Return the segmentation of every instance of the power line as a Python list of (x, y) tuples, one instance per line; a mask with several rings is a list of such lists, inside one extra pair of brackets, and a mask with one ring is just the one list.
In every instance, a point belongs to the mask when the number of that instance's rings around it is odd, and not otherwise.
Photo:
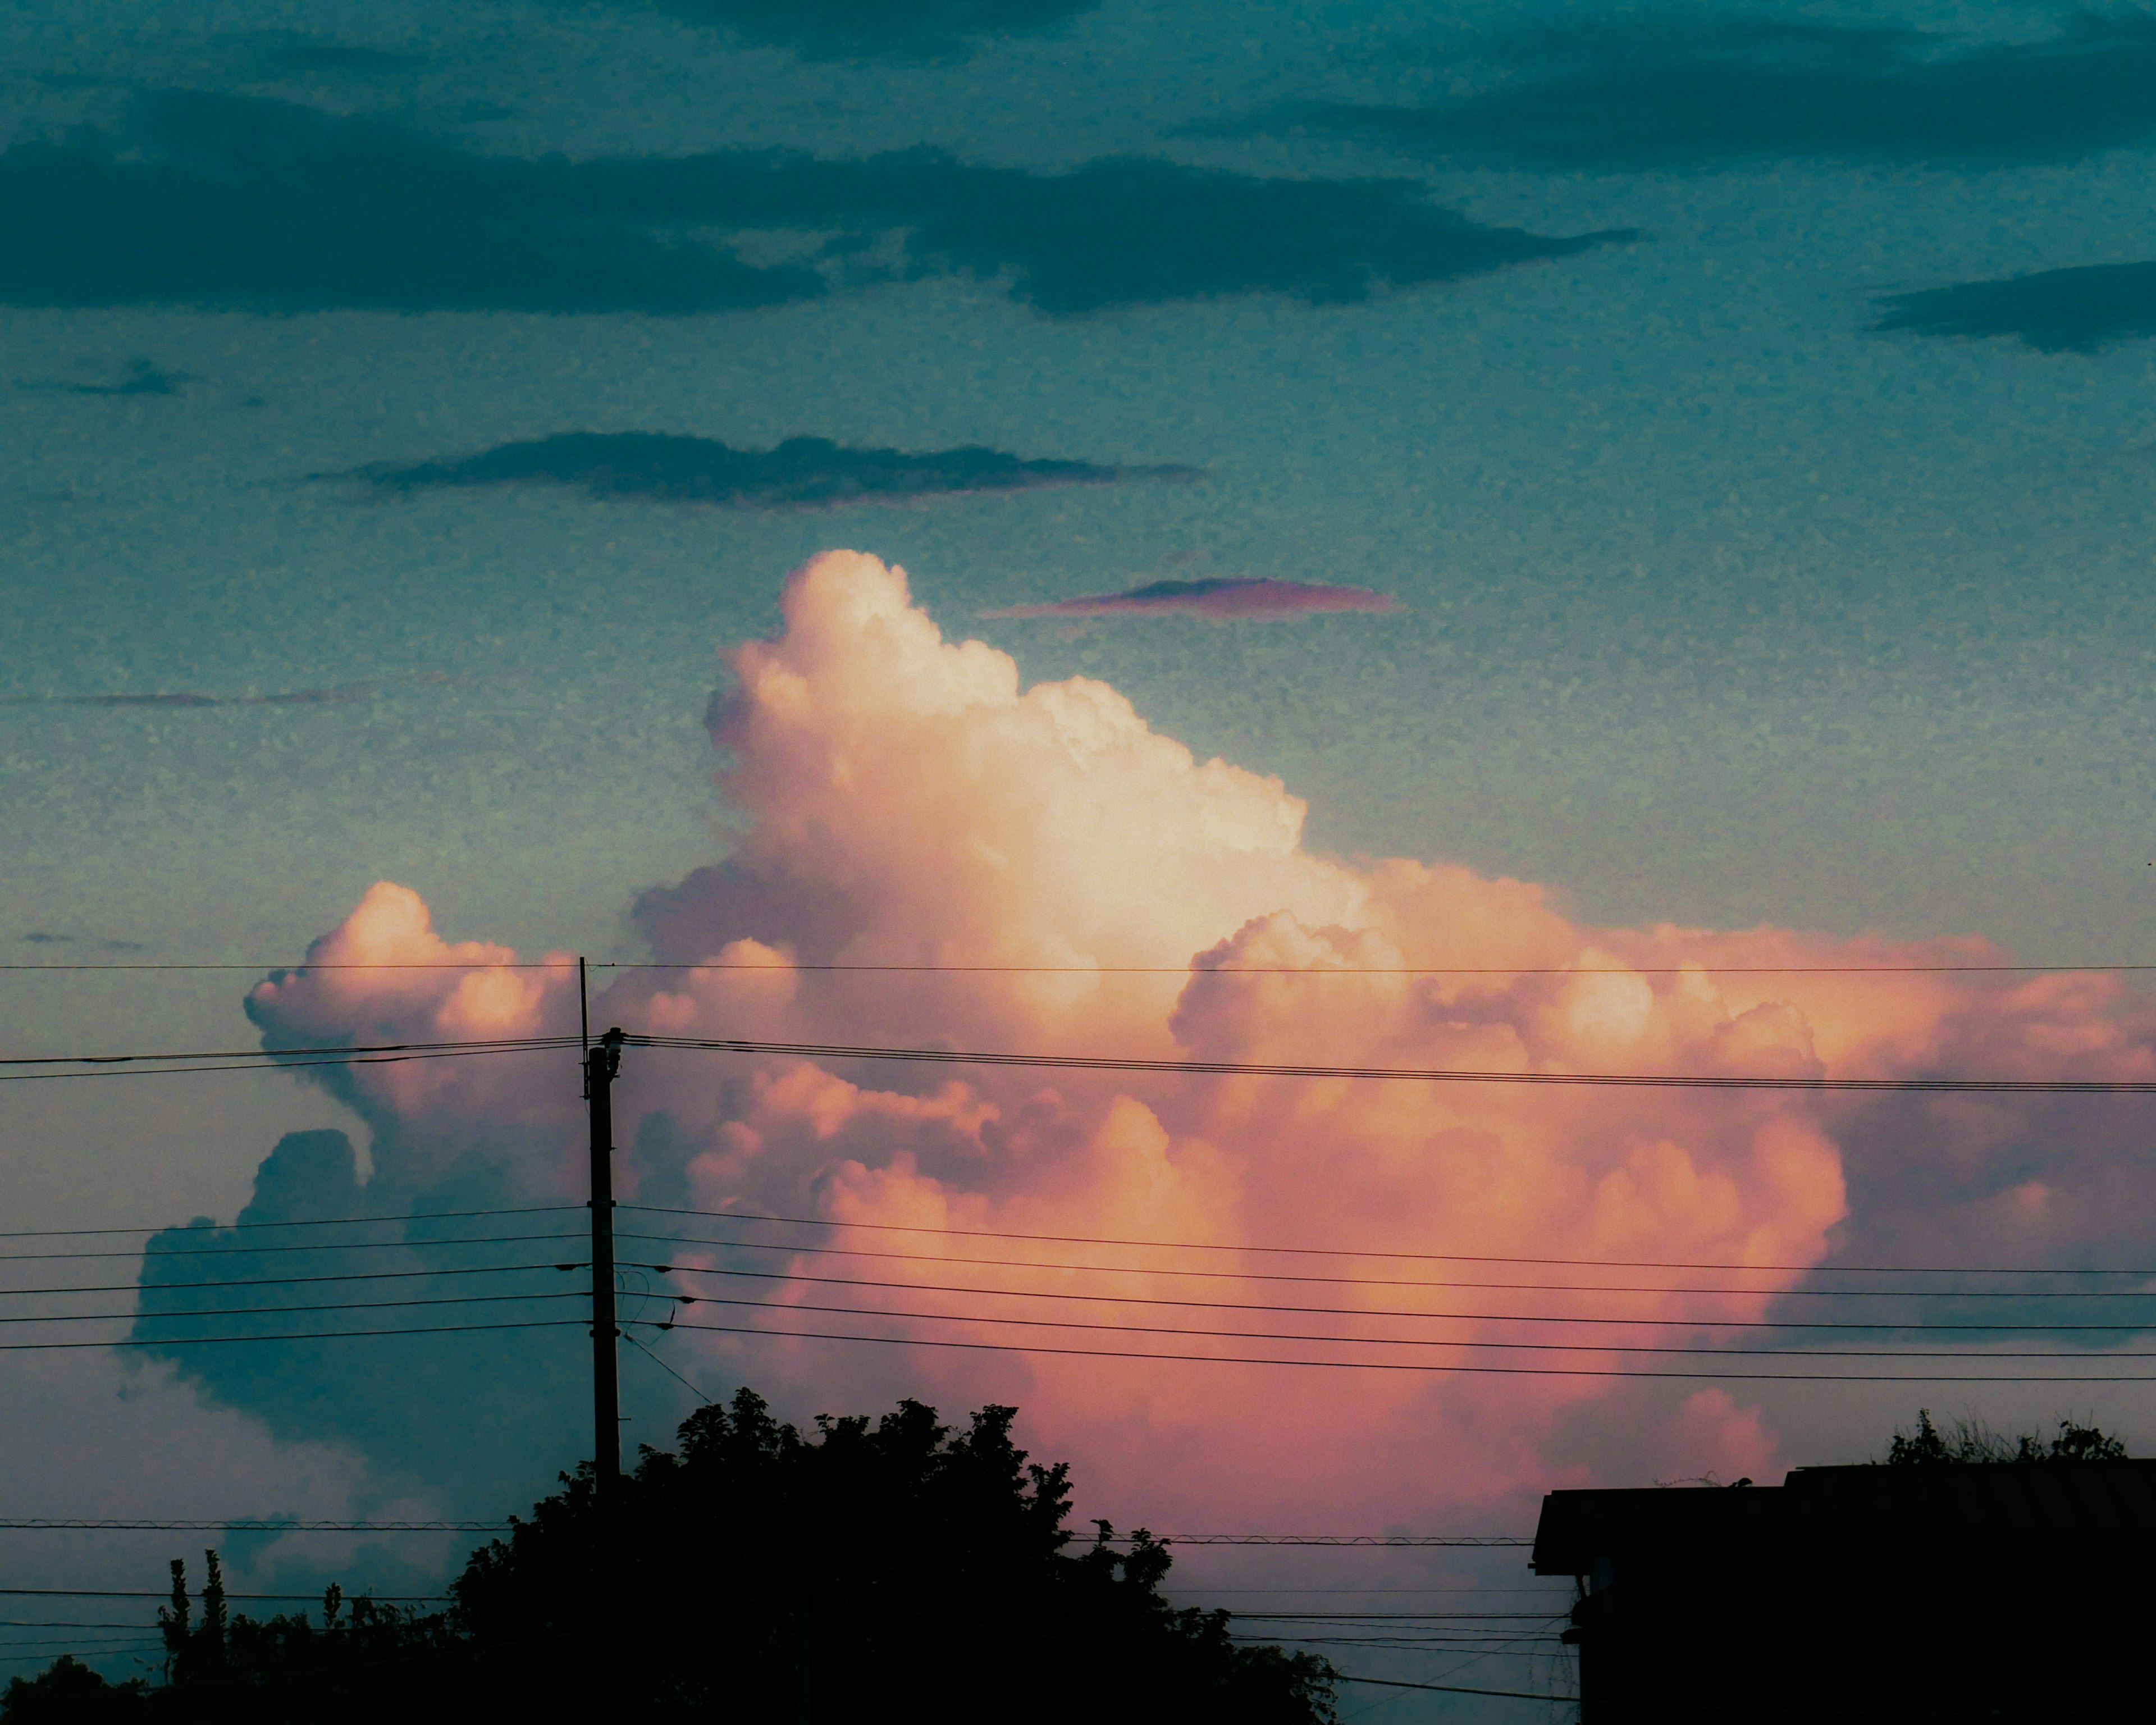
[[(501, 1532), (515, 1525), (507, 1520), (285, 1520), (244, 1517), (211, 1520), (196, 1519), (25, 1518), (0, 1519), (0, 1531), (136, 1531), (284, 1533), (300, 1532)], [(1247, 1546), (1350, 1548), (1528, 1548), (1533, 1539), (1517, 1536), (1461, 1534), (1445, 1535), (1214, 1533), (1168, 1533), (1152, 1536), (1164, 1542), (1187, 1546)], [(1135, 1535), (1111, 1536), (1106, 1543), (1131, 1544)]]
[[(2156, 1080), (2005, 1079), (1598, 1073), (1404, 1068), (998, 1052), (629, 1034), (625, 1045), (648, 1049), (774, 1055), (820, 1060), (865, 1060), (1014, 1068), (1152, 1074), (1509, 1085), (1851, 1093), (1936, 1093), (2156, 1096)], [(228, 1051), (215, 1055), (59, 1055), (0, 1059), (0, 1065), (89, 1065), (85, 1072), (16, 1072), (0, 1074), (0, 1082), (80, 1077), (373, 1064), (499, 1053), (544, 1051), (579, 1045), (577, 1038), (545, 1037), (457, 1045), (381, 1045), (389, 1053), (346, 1049)], [(169, 1065), (180, 1060), (223, 1061), (228, 1064)]]
[[(662, 1327), (767, 1337), (1070, 1357), (1139, 1359), (1174, 1363), (1402, 1373), (1650, 1379), (1704, 1382), (1819, 1382), (1897, 1384), (2040, 1384), (2074, 1385), (2156, 1383), (2156, 1374), (1881, 1373), (1800, 1373), (1686, 1371), (1631, 1368), (1361, 1361), (1218, 1355), (1120, 1349), (1090, 1349), (1020, 1343), (880, 1336), (678, 1322)], [(655, 1319), (623, 1320), (662, 1328)]]
[[(1715, 1327), (1767, 1330), (1887, 1332), (2140, 1333), (2156, 1327), (2156, 1320), (2123, 1323), (2016, 1323), (1813, 1320), (1721, 1320), (1682, 1317), (1402, 1311), (1378, 1307), (1307, 1306), (1029, 1289), (994, 1288), (804, 1274), (795, 1271), (759, 1271), (635, 1264), (633, 1267), (668, 1274), (802, 1283), (903, 1291), (1221, 1311), (1247, 1311), (1286, 1315), (1424, 1319), (1438, 1321), (1592, 1325), (1603, 1327), (1695, 1328)], [(669, 1296), (691, 1304), (706, 1296)]]
[(464, 1296), (444, 1296), (390, 1301), (354, 1301), (169, 1311), (146, 1309), (132, 1312), (0, 1315), (0, 1323), (32, 1324), (90, 1322), (162, 1322), (174, 1319), (231, 1316), (254, 1317), (280, 1317), (293, 1313), (355, 1310), (368, 1310), (511, 1301), (537, 1301), (579, 1297), (580, 1290), (565, 1290)]
[(256, 1517), (234, 1517), (219, 1520), (76, 1518), (0, 1518), (0, 1531), (200, 1532), (233, 1533), (502, 1532), (513, 1525), (508, 1521), (316, 1520), (305, 1521)]
[(90, 1341), (0, 1343), (0, 1351), (44, 1351), (96, 1348), (151, 1347), (160, 1348), (268, 1342), (312, 1341), (547, 1327), (585, 1323), (583, 1319), (563, 1318), (490, 1323), (377, 1329), (158, 1338), (126, 1338)]
[[(237, 1221), (213, 1224), (216, 1231), (383, 1224), (403, 1225), (416, 1222), (541, 1214), (581, 1209), (581, 1204), (562, 1204), (443, 1212), (415, 1212), (409, 1214), (280, 1220)], [(162, 1223), (129, 1227), (108, 1226), (0, 1231), (0, 1240), (102, 1235), (146, 1235), (175, 1230), (175, 1224)]]
[(1742, 1264), (1716, 1261), (1609, 1260), (1540, 1257), (1138, 1239), (1110, 1236), (1074, 1236), (1003, 1230), (864, 1222), (730, 1210), (712, 1211), (623, 1202), (618, 1208), (658, 1214), (792, 1225), (1037, 1242), (1182, 1250), (1370, 1258), (1405, 1260), (1577, 1267), (1815, 1273), (1827, 1271), (1873, 1274), (2156, 1276), (2156, 1269), (1964, 1268), (1876, 1265)]
[[(756, 972), (785, 970), (820, 973), (998, 975), (1167, 975), (1208, 978), (1219, 975), (1301, 976), (1315, 978), (1414, 976), (1598, 976), (1932, 974), (2110, 974), (2156, 971), (2156, 963), (1727, 965), (1697, 960), (1671, 966), (1348, 967), (1201, 966), (1189, 961), (1176, 965), (938, 964), (789, 961), (778, 966), (724, 961), (586, 961), (592, 970)], [(289, 978), (317, 971), (566, 971), (573, 960), (366, 961), (18, 963), (0, 964), (0, 973), (141, 972), (270, 973)]]
[(635, 1337), (624, 1329), (620, 1332), (621, 1338), (627, 1341), (642, 1354), (686, 1388), (706, 1406), (713, 1405), (712, 1399), (696, 1385)]
[(1471, 1687), (1437, 1683), (1361, 1676), (1336, 1671), (1330, 1673), (1334, 1681), (1403, 1689), (1502, 1698), (1526, 1699), (1545, 1702), (1577, 1703), (1578, 1697), (1547, 1692)]
[[(275, 1054), (256, 1055), (231, 1064), (141, 1065), (100, 1065), (82, 1071), (40, 1071), (0, 1073), (0, 1082), (167, 1076), (176, 1074), (244, 1070), (275, 1071), (311, 1067), (360, 1065), (509, 1053), (544, 1051), (575, 1045), (572, 1039), (566, 1043), (529, 1043), (433, 1051), (316, 1059), (289, 1059)], [(152, 1056), (129, 1056), (129, 1060), (159, 1058)]]
[(261, 1048), (203, 1051), (0, 1057), (0, 1066), (59, 1065), (99, 1065), (187, 1060), (279, 1060), (289, 1056), (447, 1054), (558, 1047), (575, 1045), (576, 1038), (553, 1035), (370, 1045), (341, 1045), (285, 1049)]
[[(1367, 1337), (1198, 1328), (1160, 1325), (1097, 1322), (1075, 1319), (1009, 1317), (969, 1312), (949, 1313), (708, 1296), (675, 1296), (686, 1305), (701, 1303), (780, 1312), (803, 1312), (824, 1314), (1156, 1336), (1318, 1343), (1378, 1348), (1435, 1348), (1507, 1352), (1614, 1353), (1630, 1355), (1773, 1358), (2131, 1360), (2156, 1359), (2156, 1350), (2114, 1350), (2097, 1353), (2085, 1350), (1997, 1349), (1979, 1353), (1948, 1349), (1766, 1348), (1650, 1344), (1502, 1341), (1491, 1339)], [(658, 1324), (662, 1330), (676, 1327), (670, 1321)]]
[(801, 1255), (842, 1256), (897, 1261), (1204, 1280), (1332, 1286), (1518, 1291), (1767, 1296), (1774, 1298), (1977, 1300), (2139, 1299), (2156, 1296), (2156, 1288), (2112, 1291), (2068, 1290), (2036, 1293), (1992, 1290), (1789, 1288), (1676, 1286), (1652, 1284), (1584, 1284), (1348, 1276), (1248, 1270), (1200, 1270), (1157, 1266), (1110, 1265), (988, 1258), (701, 1238), (663, 1234), (619, 1233), (616, 1238), (737, 1251), (758, 1251)]
[(306, 1276), (169, 1282), (60, 1286), (30, 1288), (0, 1287), (0, 1298), (85, 1293), (155, 1291), (160, 1294), (180, 1290), (238, 1287), (280, 1287), (331, 1282), (571, 1271), (588, 1267), (582, 1263), (544, 1263), (520, 1265), (495, 1265), (436, 1269), (422, 1269)]
[[(583, 1235), (574, 1233), (547, 1233), (391, 1240), (338, 1242), (303, 1242), (271, 1245), (215, 1247), (160, 1246), (149, 1251), (92, 1250), (0, 1254), (0, 1263), (140, 1258), (146, 1262), (181, 1256), (249, 1255), (378, 1250), (419, 1250), (439, 1246), (487, 1245), (556, 1240), (582, 1241)], [(222, 1230), (175, 1229), (169, 1232), (213, 1234)]]
[[(1565, 1620), (1567, 1614), (1545, 1611), (1435, 1613), (1362, 1612), (1251, 1612), (1237, 1610), (1229, 1615), (1237, 1621), (1319, 1622), (1357, 1624), (1481, 1622), (1486, 1621), (1522, 1622), (1543, 1625)], [(136, 1597), (157, 1597), (150, 1594)]]
[[(1163, 1542), (1182, 1546), (1245, 1546), (1340, 1548), (1532, 1548), (1532, 1538), (1498, 1535), (1293, 1535), (1254, 1533), (1181, 1533), (1153, 1536)], [(1110, 1537), (1104, 1543), (1132, 1543), (1135, 1536)]]
[(818, 1060), (873, 1060), (927, 1064), (1183, 1076), (1250, 1076), (1507, 1085), (1820, 1092), (2107, 1095), (2156, 1095), (2156, 1080), (2118, 1080), (1812, 1077), (1725, 1075), (1623, 1074), (1324, 1065), (1307, 1064), (1012, 1053), (629, 1034), (625, 1045), (646, 1049), (778, 1055)]
[[(170, 1590), (122, 1590), (0, 1587), (0, 1597), (81, 1598), (168, 1600), (171, 1597)], [(316, 1602), (324, 1598), (322, 1591), (307, 1594), (226, 1592), (226, 1599), (254, 1602)], [(449, 1599), (451, 1595), (392, 1595), (368, 1593), (352, 1594), (353, 1599), (362, 1597), (387, 1603), (433, 1603)]]

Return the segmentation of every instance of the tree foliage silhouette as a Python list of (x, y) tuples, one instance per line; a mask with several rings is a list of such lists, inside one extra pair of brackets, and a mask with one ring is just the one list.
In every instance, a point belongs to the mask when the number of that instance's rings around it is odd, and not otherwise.
[(1319, 1658), (1234, 1640), (1228, 1612), (1174, 1608), (1160, 1592), (1173, 1563), (1168, 1547), (1139, 1529), (1121, 1549), (1106, 1522), (1082, 1543), (1070, 1532), (1068, 1466), (1034, 1463), (1010, 1436), (1016, 1409), (991, 1404), (956, 1430), (911, 1399), (878, 1419), (819, 1417), (808, 1434), (779, 1421), (746, 1389), (683, 1422), (675, 1453), (649, 1450), (604, 1504), (588, 1466), (467, 1561), (445, 1613), (402, 1611), (328, 1590), (317, 1625), (305, 1613), (258, 1620), (226, 1614), (221, 1568), (213, 1552), (197, 1622), (182, 1564), (173, 1563), (172, 1604), (158, 1613), (168, 1652), (162, 1685), (113, 1686), (80, 1666), (13, 1681), (0, 1707), (6, 1725), (158, 1715), (237, 1725), (377, 1720), (395, 1711), (558, 1718), (594, 1712), (660, 1722), (727, 1717), (742, 1722), (853, 1721), (923, 1711), (950, 1722), (1027, 1720), (1043, 1725), (1231, 1719), (1241, 1725), (1321, 1725), (1333, 1719), (1330, 1668)]
[(1922, 1409), (1915, 1431), (1895, 1430), (1887, 1459), (1888, 1465), (2028, 1464), (2121, 1461), (2129, 1459), (2124, 1441), (2092, 1424), (2081, 1425), (2068, 1418), (2059, 1420), (2057, 1434), (2046, 1442), (2040, 1431), (2010, 1435), (1997, 1431), (1977, 1415), (1964, 1417), (1943, 1433), (1934, 1424), (1928, 1409)]

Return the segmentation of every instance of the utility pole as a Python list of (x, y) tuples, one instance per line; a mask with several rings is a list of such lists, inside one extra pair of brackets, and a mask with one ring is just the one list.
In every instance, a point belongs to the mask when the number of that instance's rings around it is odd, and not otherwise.
[[(618, 1027), (606, 1031), (597, 1045), (589, 1045), (587, 1021), (583, 1091), (588, 1103), (590, 1137), (589, 1204), (590, 1213), (594, 1463), (598, 1492), (603, 1505), (614, 1499), (621, 1475), (611, 1159), (613, 1148), (610, 1088), (619, 1068), (624, 1032)], [(583, 998), (584, 963), (579, 958), (580, 1005)]]

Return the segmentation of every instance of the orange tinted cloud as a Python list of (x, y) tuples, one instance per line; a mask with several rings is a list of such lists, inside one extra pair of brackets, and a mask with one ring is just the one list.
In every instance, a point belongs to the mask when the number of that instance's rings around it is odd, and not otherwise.
[[(1190, 754), (1106, 685), (1082, 678), (1024, 688), (1011, 658), (978, 641), (948, 642), (876, 559), (833, 552), (788, 580), (780, 633), (727, 655), (735, 686), (713, 713), (723, 792), (747, 822), (733, 852), (638, 907), (656, 956), (690, 968), (627, 973), (594, 1008), (595, 1021), (676, 1035), (1522, 1071), (2156, 1076), (2156, 1024), (2143, 1000), (2107, 978), (1772, 973), (1763, 967), (1967, 963), (1999, 956), (1979, 942), (1840, 942), (1790, 932), (1594, 928), (1568, 916), (1543, 887), (1441, 862), (1335, 860), (1303, 847), (1304, 804), (1277, 780)], [(649, 1248), (675, 1264), (793, 1271), (780, 1281), (690, 1280), (698, 1291), (796, 1307), (690, 1307), (684, 1321), (1083, 1349), (1378, 1360), (1450, 1368), (1699, 1368), (1637, 1347), (1732, 1341), (1841, 1240), (1954, 1262), (2092, 1249), (2147, 1213), (2129, 1178), (2135, 1119), (2084, 1112), (2072, 1156), (2057, 1156), (2057, 1105), (2049, 1098), (1902, 1098), (987, 1070), (631, 1050), (618, 1096), (621, 1142), (663, 1137), (694, 1204), (923, 1230), (824, 1235), (885, 1259)], [(1040, 1437), (1155, 1520), (1342, 1527), (1437, 1522), (1596, 1471), (1578, 1455), (1582, 1414), (1603, 1404), (1627, 1421), (1623, 1466), (1763, 1476), (1775, 1441), (1742, 1392), (1681, 1383), (1658, 1400), (1611, 1378), (1471, 1371), (1337, 1371), (689, 1335), (669, 1339), (713, 1384), (736, 1377), (834, 1409), (907, 1392), (954, 1407), (991, 1398), (1021, 1403)], [(377, 1128), (378, 1177), (415, 1187), (475, 1142), (523, 1166), (529, 1183), (573, 1194), (578, 1115), (573, 1082), (535, 1082), (516, 1057), (336, 1074)], [(251, 1009), (280, 1039), (488, 1034), (574, 1028), (573, 973), (314, 971), (258, 988)], [(1763, 1266), (1706, 1280), (1748, 1291), (1707, 1295), (1486, 1285), (1671, 1280), (1363, 1255), (1312, 1259), (987, 1241), (966, 1230), (1501, 1258), (1640, 1259)], [(382, 884), (313, 955), (506, 956), (439, 942), (413, 894)], [(1546, 1317), (1682, 1319), (1669, 1330), (1528, 1322)], [(1471, 1346), (1534, 1341), (1567, 1353)]]

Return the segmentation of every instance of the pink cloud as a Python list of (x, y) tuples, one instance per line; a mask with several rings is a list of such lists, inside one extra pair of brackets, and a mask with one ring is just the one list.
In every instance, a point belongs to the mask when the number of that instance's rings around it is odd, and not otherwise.
[[(595, 1021), (680, 1035), (1262, 1060), (1563, 1070), (2146, 1076), (2156, 1072), (2156, 1012), (2112, 978), (1763, 973), (1759, 967), (1964, 962), (1998, 954), (1979, 942), (1841, 942), (1790, 931), (1590, 927), (1567, 916), (1543, 887), (1439, 861), (1339, 862), (1303, 847), (1304, 804), (1278, 780), (1191, 754), (1106, 685), (1081, 678), (1024, 687), (1013, 660), (978, 641), (947, 642), (892, 567), (843, 551), (815, 558), (787, 583), (781, 631), (726, 655), (736, 686), (713, 711), (724, 794), (747, 820), (733, 852), (638, 906), (656, 956), (691, 968), (627, 973), (595, 1006)], [(1588, 1090), (948, 1069), (631, 1050), (617, 1100), (622, 1143), (663, 1112), (697, 1204), (927, 1230), (857, 1245), (959, 1259), (1004, 1256), (963, 1230), (1394, 1251), (1762, 1265), (1744, 1294), (1535, 1293), (1326, 1286), (1322, 1319), (1163, 1307), (1055, 1306), (1020, 1290), (1281, 1304), (1277, 1261), (1245, 1253), (1037, 1255), (1141, 1266), (1120, 1274), (798, 1257), (794, 1274), (869, 1276), (895, 1288), (767, 1282), (757, 1299), (968, 1316), (962, 1321), (795, 1313), (796, 1327), (1061, 1347), (1342, 1357), (1338, 1344), (1023, 1330), (984, 1321), (1024, 1316), (1363, 1337), (1444, 1336), (1418, 1359), (1460, 1367), (1534, 1360), (1462, 1346), (1529, 1334), (1496, 1319), (1404, 1326), (1399, 1309), (1681, 1318), (1661, 1342), (1727, 1340), (1845, 1237), (1908, 1261), (2021, 1261), (2120, 1250), (2152, 1219), (2135, 1106), (2037, 1098)], [(1301, 1370), (690, 1335), (668, 1345), (705, 1350), (700, 1372), (834, 1409), (908, 1393), (950, 1406), (1015, 1400), (1043, 1442), (1117, 1494), (1103, 1512), (1170, 1522), (1348, 1527), (1518, 1517), (1551, 1482), (1768, 1467), (1776, 1440), (1737, 1384), (1726, 1391), (1584, 1378)], [(250, 1009), (280, 1038), (504, 1034), (574, 1027), (573, 970), (488, 970), (502, 949), (441, 942), (415, 894), (378, 885), (314, 956), (450, 955), (479, 970), (311, 971), (258, 988)], [(476, 1142), (519, 1164), (529, 1185), (575, 1196), (579, 1122), (573, 1070), (534, 1075), (518, 1056), (336, 1074), (377, 1129), (378, 1178), (406, 1182)], [(1601, 1329), (1565, 1363), (1621, 1368), (1634, 1332)], [(1319, 1260), (1322, 1273), (1442, 1276), (1436, 1268)], [(1199, 1285), (1163, 1272), (1199, 1265), (1234, 1274)], [(709, 1319), (778, 1327), (772, 1312)], [(832, 971), (825, 964), (973, 969)]]
[(1278, 620), (1307, 614), (1343, 612), (1388, 613), (1400, 608), (1391, 597), (1363, 588), (1263, 578), (1219, 578), (1192, 580), (1162, 579), (1123, 593), (1078, 597), (1057, 602), (1009, 607), (983, 613), (988, 618), (1091, 618), (1125, 615), (1190, 614), (1215, 621), (1235, 619)]

